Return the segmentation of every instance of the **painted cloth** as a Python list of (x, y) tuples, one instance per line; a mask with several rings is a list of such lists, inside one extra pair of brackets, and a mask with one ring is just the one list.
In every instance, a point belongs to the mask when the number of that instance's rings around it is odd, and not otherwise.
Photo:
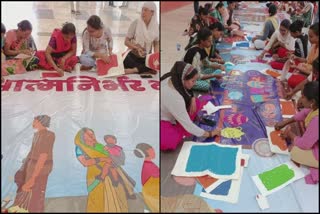
[(143, 185), (142, 190), (142, 194), (146, 205), (151, 212), (159, 213), (160, 194), (160, 178), (158, 177), (150, 177), (147, 182)]
[[(122, 167), (117, 167), (116, 170), (118, 176), (117, 180), (110, 175), (110, 171), (107, 175), (103, 180), (96, 178), (100, 175), (105, 163), (103, 162), (98, 162), (97, 164), (93, 165), (87, 167), (87, 185), (88, 191), (87, 208), (87, 212), (128, 212), (128, 197), (133, 195), (133, 189), (135, 182), (120, 168)], [(83, 130), (80, 130), (77, 134), (75, 138), (76, 154), (79, 155), (79, 149), (81, 150), (80, 154), (84, 154), (87, 160), (88, 159), (100, 158), (105, 157), (105, 158), (109, 157), (109, 153), (104, 150), (104, 146), (102, 144), (96, 143), (94, 147), (88, 146), (82, 141), (81, 136), (83, 134)]]
[[(61, 30), (62, 29), (54, 29), (49, 42), (49, 46), (53, 49), (51, 55), (56, 64), (60, 64), (61, 58), (67, 54), (71, 49), (72, 44), (77, 44), (76, 36), (72, 37), (71, 41), (63, 39), (63, 34)], [(36, 55), (39, 59), (40, 60), (38, 65), (42, 68), (48, 70), (52, 70), (54, 69), (52, 65), (48, 62), (45, 53), (45, 51), (38, 51), (37, 50)], [(65, 60), (65, 65), (64, 65), (66, 70), (72, 70), (74, 67), (78, 62), (78, 58), (75, 54)]]
[[(17, 190), (14, 205), (22, 207), (33, 213), (38, 212), (44, 212), (45, 198), (46, 189), (48, 177), (52, 170), (53, 165), (53, 161), (52, 157), (53, 147), (55, 139), (55, 135), (53, 132), (46, 130), (41, 130), (34, 134), (31, 149), (27, 156), (25, 161), (21, 167), (16, 173), (14, 178), (17, 185)], [(36, 169), (37, 162), (41, 154), (47, 154), (47, 158), (45, 162), (43, 167), (38, 175), (35, 179), (35, 182), (31, 189), (31, 192), (27, 193), (22, 190), (22, 186), (31, 179)]]

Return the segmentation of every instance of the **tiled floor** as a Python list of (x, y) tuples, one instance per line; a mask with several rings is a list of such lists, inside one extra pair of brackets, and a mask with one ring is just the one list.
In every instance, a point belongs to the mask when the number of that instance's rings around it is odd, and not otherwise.
[[(194, 14), (193, 4), (189, 4), (178, 9), (180, 10), (172, 10), (165, 13), (161, 15), (161, 69), (161, 75), (165, 74), (165, 73), (169, 72), (175, 61), (181, 60), (185, 52), (184, 49), (188, 42), (189, 38), (188, 36), (182, 36), (183, 31), (188, 28), (189, 23), (191, 19)], [(201, 0), (200, 5), (203, 5), (208, 2), (202, 1)], [(177, 45), (181, 45), (180, 51), (177, 50)]]
[[(5, 24), (7, 30), (15, 29), (20, 21), (27, 19), (32, 23), (33, 27), (32, 35), (34, 38), (38, 49), (45, 49), (48, 43), (51, 33), (53, 29), (61, 27), (63, 23), (68, 22), (74, 23), (76, 27), (78, 42), (77, 54), (80, 54), (82, 50), (82, 45), (81, 36), (82, 32), (86, 26), (86, 20), (93, 14), (100, 16), (106, 26), (110, 27), (113, 34), (114, 42), (114, 52), (123, 52), (126, 48), (124, 45), (124, 39), (131, 22), (139, 16), (138, 7), (141, 7), (143, 2), (133, 2), (132, 5), (127, 8), (109, 7), (107, 1), (81, 1), (79, 6), (81, 14), (79, 15), (71, 14), (71, 7), (70, 2), (55, 2), (51, 1), (45, 2), (15, 2), (1, 1), (1, 22)], [(121, 2), (115, 2), (116, 7), (117, 6), (121, 5)], [(155, 3), (159, 6), (159, 2)]]

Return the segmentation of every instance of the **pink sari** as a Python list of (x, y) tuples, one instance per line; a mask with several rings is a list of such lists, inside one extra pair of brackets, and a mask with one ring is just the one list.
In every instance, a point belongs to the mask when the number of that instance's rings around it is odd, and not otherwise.
[[(175, 150), (177, 147), (182, 141), (184, 137), (189, 137), (192, 135), (184, 129), (181, 124), (178, 123), (175, 125), (168, 121), (161, 120), (161, 125), (160, 123), (161, 131), (161, 139), (160, 150)], [(194, 121), (198, 113), (202, 108), (205, 103), (202, 102), (198, 99), (196, 99), (196, 109), (195, 113), (191, 115), (189, 112), (190, 120)]]

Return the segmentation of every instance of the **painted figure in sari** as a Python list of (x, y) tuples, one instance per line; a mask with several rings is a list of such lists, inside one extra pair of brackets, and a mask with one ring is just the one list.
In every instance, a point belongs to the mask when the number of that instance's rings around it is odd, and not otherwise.
[(160, 182), (159, 177), (160, 176), (159, 167), (152, 162), (152, 161), (155, 157), (155, 152), (153, 148), (153, 147), (148, 144), (144, 143), (139, 143), (141, 144), (136, 145), (134, 152), (135, 155), (140, 158), (144, 158), (144, 162), (142, 168), (141, 176), (142, 188), (142, 194), (146, 205), (152, 213), (153, 212), (159, 212), (159, 205), (160, 197), (159, 186)]
[(31, 35), (32, 31), (32, 27), (31, 23), (27, 20), (24, 20), (17, 24), (18, 28), (18, 29), (9, 30), (6, 34), (6, 38), (4, 46), (4, 54), (6, 55), (7, 59), (14, 59), (17, 55), (22, 54), (29, 55), (30, 57), (23, 60), (23, 64), (25, 68), (29, 71), (35, 69), (39, 61), (37, 57), (34, 56), (34, 52), (36, 51), (36, 46), (33, 39)]
[(127, 46), (130, 51), (124, 58), (124, 62), (123, 62), (126, 74), (140, 73), (144, 73), (148, 72), (154, 74), (157, 72), (145, 66), (146, 55), (151, 54), (153, 48), (153, 52), (159, 52), (159, 25), (157, 20), (156, 5), (154, 2), (144, 2), (141, 13), (141, 17), (132, 22), (128, 30), (125, 41), (125, 46)]
[(39, 115), (34, 118), (33, 124), (33, 128), (37, 130), (34, 136), (32, 144), (31, 149), (24, 161), (22, 166), (16, 173), (14, 178), (17, 185), (17, 191), (15, 200), (13, 206), (18, 206), (27, 210), (32, 213), (39, 212), (44, 212), (45, 199), (45, 195), (48, 177), (53, 167), (53, 147), (55, 139), (55, 134), (51, 131), (47, 130), (50, 124), (50, 117), (46, 115)]
[(71, 72), (74, 67), (78, 62), (79, 60), (76, 54), (77, 47), (76, 30), (75, 25), (71, 23), (65, 23), (61, 29), (54, 29), (52, 34), (48, 45), (45, 51), (36, 51), (36, 55), (39, 59), (39, 67), (48, 70), (55, 70), (62, 76), (64, 75), (64, 71)]
[[(104, 149), (104, 145), (97, 142), (94, 132), (88, 128), (82, 128), (77, 134), (75, 138), (75, 143), (76, 147), (75, 150), (77, 158), (82, 165), (87, 168), (87, 189), (88, 193), (87, 206), (87, 212), (128, 212), (128, 198), (134, 198), (135, 196), (133, 190), (135, 183), (124, 171), (120, 166), (117, 166), (117, 161), (109, 152)], [(117, 174), (117, 179), (115, 179), (109, 170), (103, 179), (103, 169), (106, 165), (113, 166)]]
[(104, 138), (106, 145), (103, 149), (109, 153), (112, 160), (112, 164), (110, 164), (106, 163), (103, 168), (101, 176), (102, 179), (104, 179), (109, 172), (110, 169), (110, 173), (113, 178), (114, 181), (118, 181), (119, 180), (119, 176), (117, 172), (117, 167), (125, 164), (125, 154), (123, 151), (122, 147), (118, 146), (116, 137), (112, 135), (105, 135)]

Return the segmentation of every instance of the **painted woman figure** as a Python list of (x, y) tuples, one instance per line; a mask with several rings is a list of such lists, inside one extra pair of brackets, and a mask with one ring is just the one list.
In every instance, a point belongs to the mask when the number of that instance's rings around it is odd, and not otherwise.
[(75, 138), (75, 144), (76, 146), (75, 150), (77, 158), (82, 165), (87, 168), (87, 189), (88, 193), (87, 206), (87, 212), (128, 212), (128, 204), (127, 200), (134, 197), (133, 189), (135, 185), (134, 181), (124, 174), (120, 167), (116, 168), (116, 173), (120, 177), (114, 178), (109, 171), (104, 178), (102, 171), (105, 164), (113, 165), (113, 161), (109, 152), (104, 149), (104, 145), (97, 142), (94, 132), (88, 128), (82, 128), (77, 134)]
[(142, 193), (145, 203), (151, 212), (159, 212), (160, 193), (159, 189), (160, 183), (159, 177), (160, 177), (159, 167), (151, 161), (155, 158), (155, 152), (153, 148), (153, 147), (148, 144), (144, 143), (139, 143), (136, 147), (134, 151), (135, 155), (140, 158), (144, 158), (144, 162), (142, 168), (141, 177), (142, 189)]
[(44, 212), (45, 198), (46, 189), (48, 177), (52, 170), (53, 166), (53, 147), (55, 139), (55, 135), (52, 131), (48, 130), (50, 123), (50, 117), (46, 115), (40, 115), (35, 117), (32, 125), (37, 131), (34, 136), (31, 148), (23, 164), (20, 169), (16, 172), (15, 177), (15, 182), (17, 185), (17, 190), (16, 197), (14, 202), (14, 206), (22, 207), (32, 213), (40, 212)]

